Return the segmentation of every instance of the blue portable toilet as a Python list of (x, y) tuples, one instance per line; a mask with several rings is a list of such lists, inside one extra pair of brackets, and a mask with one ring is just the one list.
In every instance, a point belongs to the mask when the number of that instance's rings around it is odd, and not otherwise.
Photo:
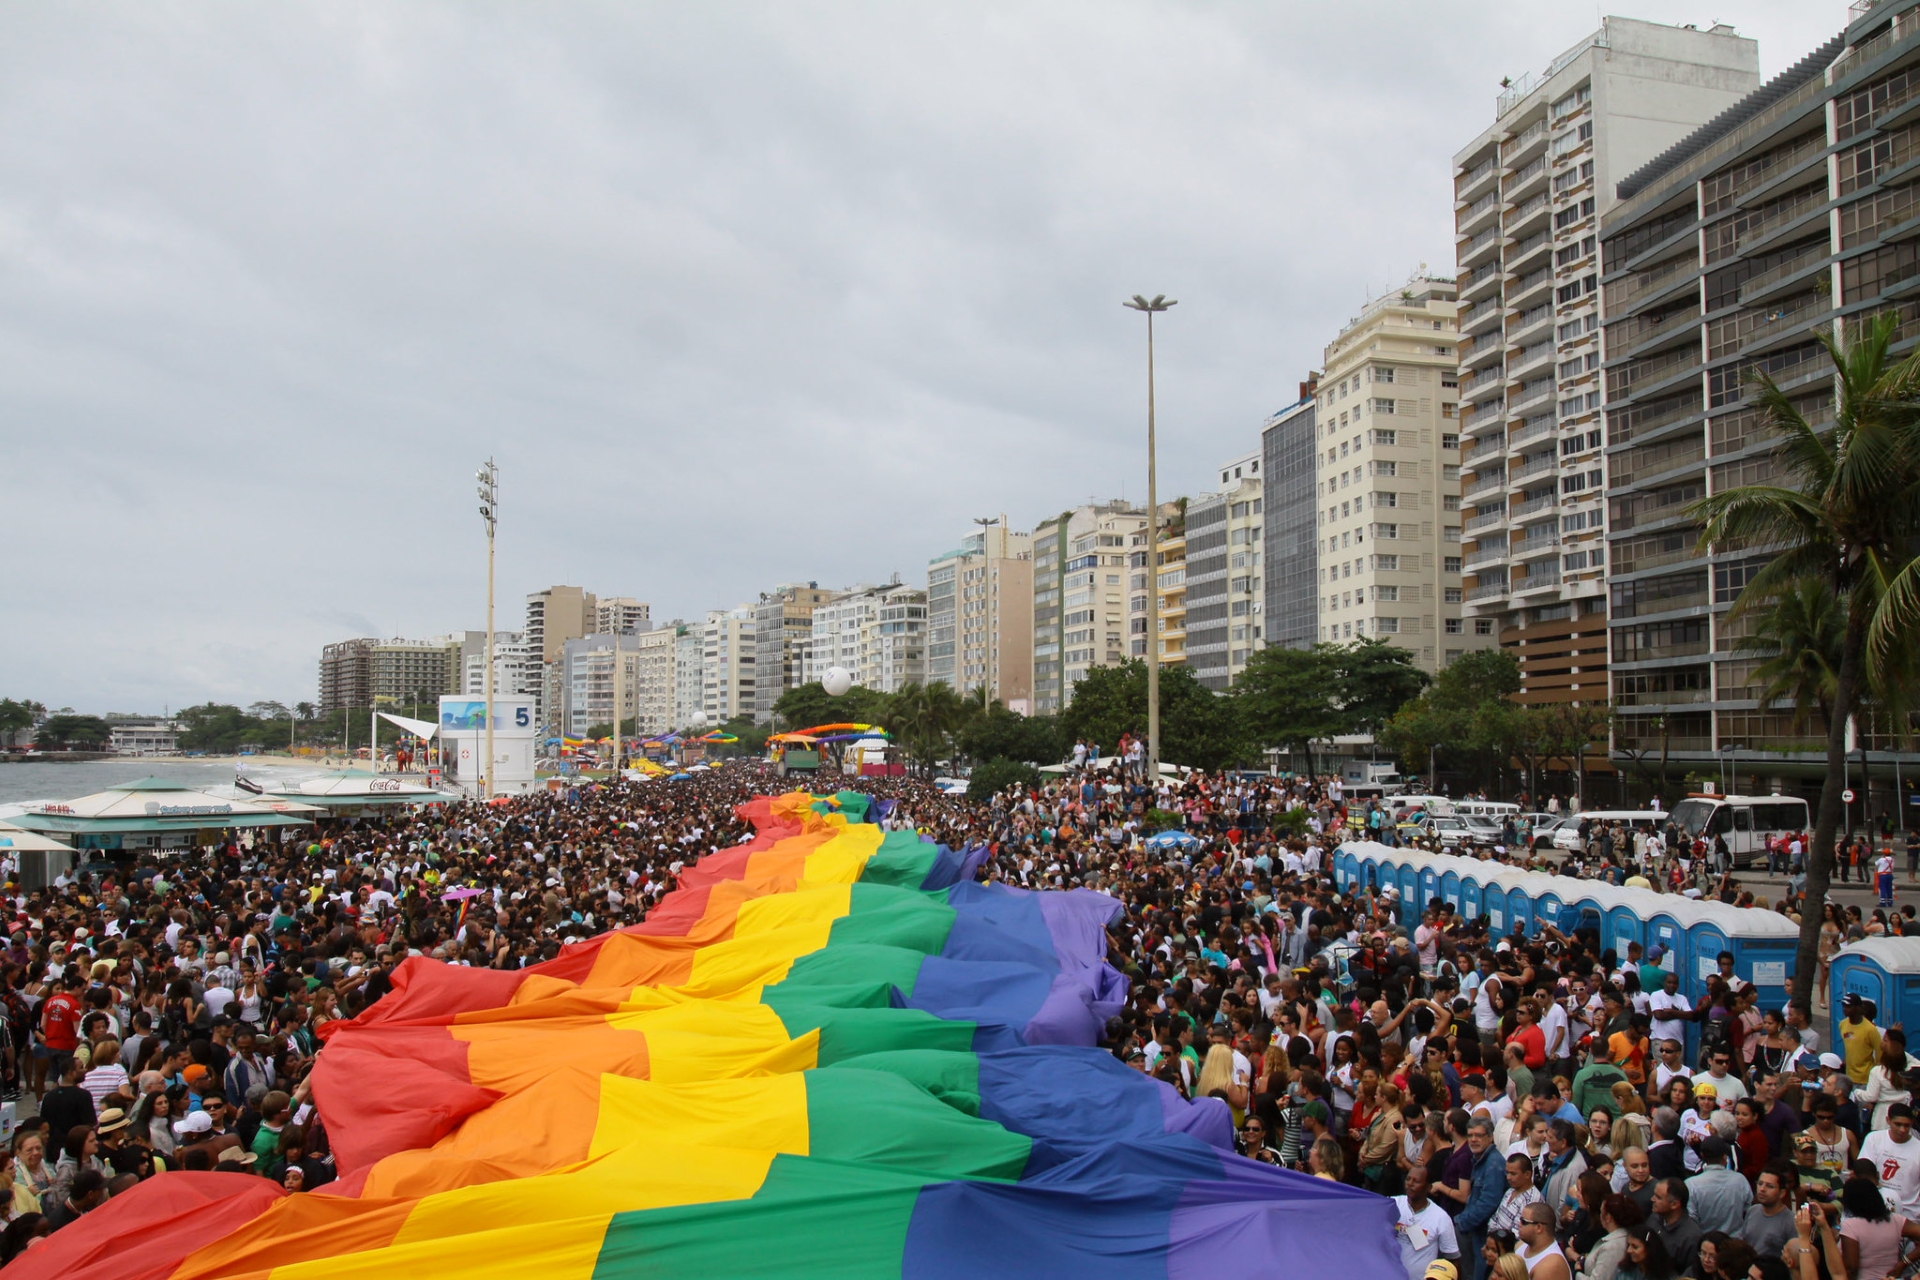
[(1462, 909), (1461, 874), (1457, 868), (1449, 867), (1441, 872), (1439, 879), (1439, 891), (1442, 898), (1459, 913)]
[(1570, 898), (1563, 906), (1560, 920), (1557, 925), (1561, 932), (1570, 934), (1583, 929), (1591, 929), (1604, 938), (1606, 905), (1597, 894), (1589, 891), (1575, 898)]
[(1533, 931), (1537, 932), (1540, 926), (1562, 927), (1562, 917), (1564, 906), (1560, 893), (1552, 888), (1529, 893)]
[(1410, 856), (1400, 862), (1396, 869), (1402, 900), (1407, 906), (1410, 923), (1416, 925), (1424, 909), (1424, 904), (1420, 898), (1419, 889), (1420, 873), (1419, 868)]
[(1735, 974), (1757, 987), (1761, 1008), (1779, 1008), (1787, 998), (1798, 942), (1798, 928), (1792, 921), (1775, 912), (1759, 909), (1737, 909), (1718, 903), (1695, 903), (1696, 923), (1692, 926), (1693, 967), (1701, 993), (1705, 994), (1707, 977), (1717, 971), (1717, 956), (1723, 951), (1733, 954)]
[(1529, 937), (1537, 932), (1537, 925), (1534, 919), (1531, 893), (1523, 884), (1516, 881), (1508, 885), (1506, 892), (1508, 918), (1506, 927), (1510, 932), (1517, 924)]
[(1920, 1016), (1920, 938), (1900, 937), (1869, 937), (1845, 946), (1834, 956), (1830, 968), (1830, 1045), (1840, 1045), (1839, 1028), (1844, 998), (1855, 994), (1876, 1004), (1876, 1025), (1885, 1026), (1895, 1022), (1911, 1027)]
[(1418, 871), (1418, 898), (1423, 910), (1429, 904), (1440, 897), (1440, 873), (1438, 867), (1429, 861), (1422, 864)]
[(1602, 933), (1604, 945), (1614, 948), (1619, 955), (1624, 958), (1630, 943), (1639, 943), (1644, 947), (1646, 943), (1646, 922), (1642, 917), (1638, 904), (1630, 902), (1618, 902), (1607, 907), (1604, 917), (1605, 925)]
[(1357, 857), (1350, 846), (1343, 844), (1335, 850), (1332, 861), (1336, 888), (1343, 891), (1352, 885), (1354, 878), (1354, 871)]
[(1470, 872), (1462, 874), (1461, 883), (1462, 910), (1467, 920), (1477, 920), (1484, 914), (1483, 889), (1477, 874)]

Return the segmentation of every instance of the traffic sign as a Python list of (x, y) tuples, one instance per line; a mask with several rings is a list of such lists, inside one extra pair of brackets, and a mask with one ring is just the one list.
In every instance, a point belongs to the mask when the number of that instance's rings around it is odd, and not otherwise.
[(1843, 803), (1852, 804), (1855, 799), (1855, 792), (1850, 788), (1843, 790), (1842, 797)]

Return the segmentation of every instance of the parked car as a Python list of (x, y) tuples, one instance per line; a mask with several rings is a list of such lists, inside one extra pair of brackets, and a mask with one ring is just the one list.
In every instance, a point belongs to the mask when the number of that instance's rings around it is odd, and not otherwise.
[(1474, 833), (1465, 820), (1457, 816), (1429, 814), (1413, 823), (1414, 834), (1445, 849), (1469, 846), (1475, 843)]
[(1489, 817), (1473, 815), (1460, 815), (1458, 820), (1464, 823), (1468, 829), (1470, 842), (1475, 845), (1490, 848), (1504, 843), (1504, 830), (1500, 821)]

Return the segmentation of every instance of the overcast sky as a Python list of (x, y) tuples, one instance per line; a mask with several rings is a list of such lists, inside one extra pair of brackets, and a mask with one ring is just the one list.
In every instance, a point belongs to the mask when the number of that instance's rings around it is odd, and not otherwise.
[[(0, 564), (0, 694), (95, 711), (314, 697), (319, 647), (355, 635), (423, 636), (484, 624), (484, 549), (471, 475), (490, 453), (502, 467), (498, 627), (517, 628), (527, 592), (555, 582), (652, 601), (657, 620), (731, 606), (781, 581), (914, 580), (980, 516), (1004, 513), (1020, 528), (1087, 498), (1144, 498), (1142, 321), (1118, 302), (1138, 290), (1180, 299), (1158, 332), (1162, 493), (1201, 491), (1217, 464), (1244, 451), (1358, 305), (1424, 264), (1451, 273), (1450, 155), (1491, 120), (1500, 77), (1534, 71), (1597, 26), (1600, 9), (1578, 3), (1370, 4), (438, 4), (34, 4), (0, 14), (0, 411), (7, 543)], [(1611, 11), (1668, 22), (1728, 22), (1759, 41), (1763, 75), (1778, 72), (1845, 23), (1837, 0), (1716, 1), (1717, 8), (1632, 3)]]

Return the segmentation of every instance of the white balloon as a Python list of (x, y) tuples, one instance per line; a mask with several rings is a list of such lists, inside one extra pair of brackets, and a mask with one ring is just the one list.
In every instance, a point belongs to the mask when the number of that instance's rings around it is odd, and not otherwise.
[(707, 718), (704, 712), (695, 711), (690, 714), (687, 727), (694, 729), (703, 729), (707, 724)]
[(830, 696), (836, 697), (844, 695), (852, 687), (853, 679), (850, 673), (844, 669), (836, 666), (827, 670), (822, 680), (823, 689)]

